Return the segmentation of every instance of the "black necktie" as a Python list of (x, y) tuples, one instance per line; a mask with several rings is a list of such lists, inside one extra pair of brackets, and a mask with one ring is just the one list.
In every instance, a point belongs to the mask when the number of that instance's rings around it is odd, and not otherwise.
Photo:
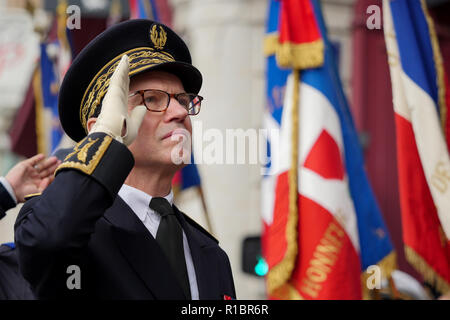
[(176, 217), (173, 209), (169, 202), (165, 198), (159, 197), (152, 197), (149, 207), (161, 215), (161, 219), (156, 236), (156, 240), (162, 249), (168, 259), (180, 285), (187, 298), (191, 300), (190, 289), (184, 253), (182, 229)]

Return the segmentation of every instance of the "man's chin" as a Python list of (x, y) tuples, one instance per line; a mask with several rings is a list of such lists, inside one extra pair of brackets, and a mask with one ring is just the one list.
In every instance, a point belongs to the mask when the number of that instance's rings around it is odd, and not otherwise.
[(191, 163), (191, 155), (190, 153), (186, 153), (184, 154), (171, 154), (171, 157), (170, 162), (174, 165), (183, 167)]

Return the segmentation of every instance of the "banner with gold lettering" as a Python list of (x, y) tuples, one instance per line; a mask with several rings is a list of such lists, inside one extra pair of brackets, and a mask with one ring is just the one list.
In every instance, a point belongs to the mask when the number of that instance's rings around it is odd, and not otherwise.
[[(274, 1), (270, 3), (265, 50), (267, 58), (267, 86), (268, 106), (264, 122), (268, 133), (268, 151), (269, 160), (262, 183), (263, 192), (262, 203), (264, 230), (262, 239), (263, 253), (269, 268), (266, 278), (268, 297), (272, 299), (361, 299), (363, 295), (361, 280), (363, 273), (369, 266), (377, 264), (382, 268), (382, 274), (387, 277), (395, 265), (395, 258), (388, 233), (368, 180), (357, 135), (338, 75), (334, 54), (327, 36), (319, 1)], [(298, 65), (297, 56), (308, 57), (304, 65)], [(279, 58), (289, 47), (290, 59)], [(286, 38), (296, 41), (305, 40), (286, 46)], [(283, 30), (288, 30), (288, 35), (283, 35)]]
[(425, 280), (442, 293), (450, 291), (450, 162), (448, 147), (450, 144), (448, 115), (447, 108), (449, 103), (446, 99), (446, 78), (442, 64), (442, 59), (432, 20), (428, 14), (425, 1), (419, 0), (383, 1), (384, 26), (385, 38), (389, 61), (396, 124), (398, 169), (404, 243), (406, 256), (410, 263), (424, 276)]

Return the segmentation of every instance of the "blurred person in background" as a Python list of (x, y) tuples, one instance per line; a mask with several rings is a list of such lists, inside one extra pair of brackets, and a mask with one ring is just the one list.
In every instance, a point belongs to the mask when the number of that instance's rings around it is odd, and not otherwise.
[[(0, 219), (4, 218), (8, 210), (14, 208), (18, 204), (24, 202), (26, 197), (29, 195), (41, 192), (52, 182), (55, 169), (61, 162), (55, 157), (45, 158), (44, 154), (39, 154), (27, 159), (19, 162), (13, 168), (9, 170), (5, 177), (0, 177)], [(14, 243), (5, 243), (0, 246), (0, 300), (21, 299), (33, 299), (34, 296), (27, 282), (22, 276), (19, 271), (16, 251)]]

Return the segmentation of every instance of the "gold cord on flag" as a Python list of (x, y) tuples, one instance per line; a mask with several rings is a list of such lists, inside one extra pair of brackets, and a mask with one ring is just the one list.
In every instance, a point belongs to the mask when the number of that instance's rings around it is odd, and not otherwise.
[(450, 291), (450, 284), (442, 277), (425, 261), (421, 255), (417, 253), (414, 249), (409, 246), (405, 245), (404, 249), (406, 258), (420, 273), (428, 283), (441, 293), (445, 293)]
[(446, 90), (444, 78), (443, 59), (440, 50), (438, 39), (435, 31), (434, 24), (433, 20), (429, 14), (425, 0), (421, 0), (421, 4), (428, 27), (433, 53), (433, 58), (436, 70), (436, 79), (438, 91), (438, 102), (440, 113), (441, 126), (445, 136), (447, 112), (448, 112), (448, 106), (446, 106)]
[(292, 120), (291, 143), (291, 165), (288, 173), (289, 189), (289, 209), (286, 227), (286, 238), (287, 246), (284, 258), (276, 265), (269, 270), (267, 277), (268, 292), (272, 297), (280, 299), (301, 299), (300, 295), (296, 289), (289, 282), (292, 272), (294, 268), (298, 251), (298, 247), (297, 240), (298, 236), (297, 232), (298, 224), (298, 148), (299, 130), (299, 94), (300, 86), (299, 75), (300, 71), (295, 69), (292, 71), (293, 82)]

